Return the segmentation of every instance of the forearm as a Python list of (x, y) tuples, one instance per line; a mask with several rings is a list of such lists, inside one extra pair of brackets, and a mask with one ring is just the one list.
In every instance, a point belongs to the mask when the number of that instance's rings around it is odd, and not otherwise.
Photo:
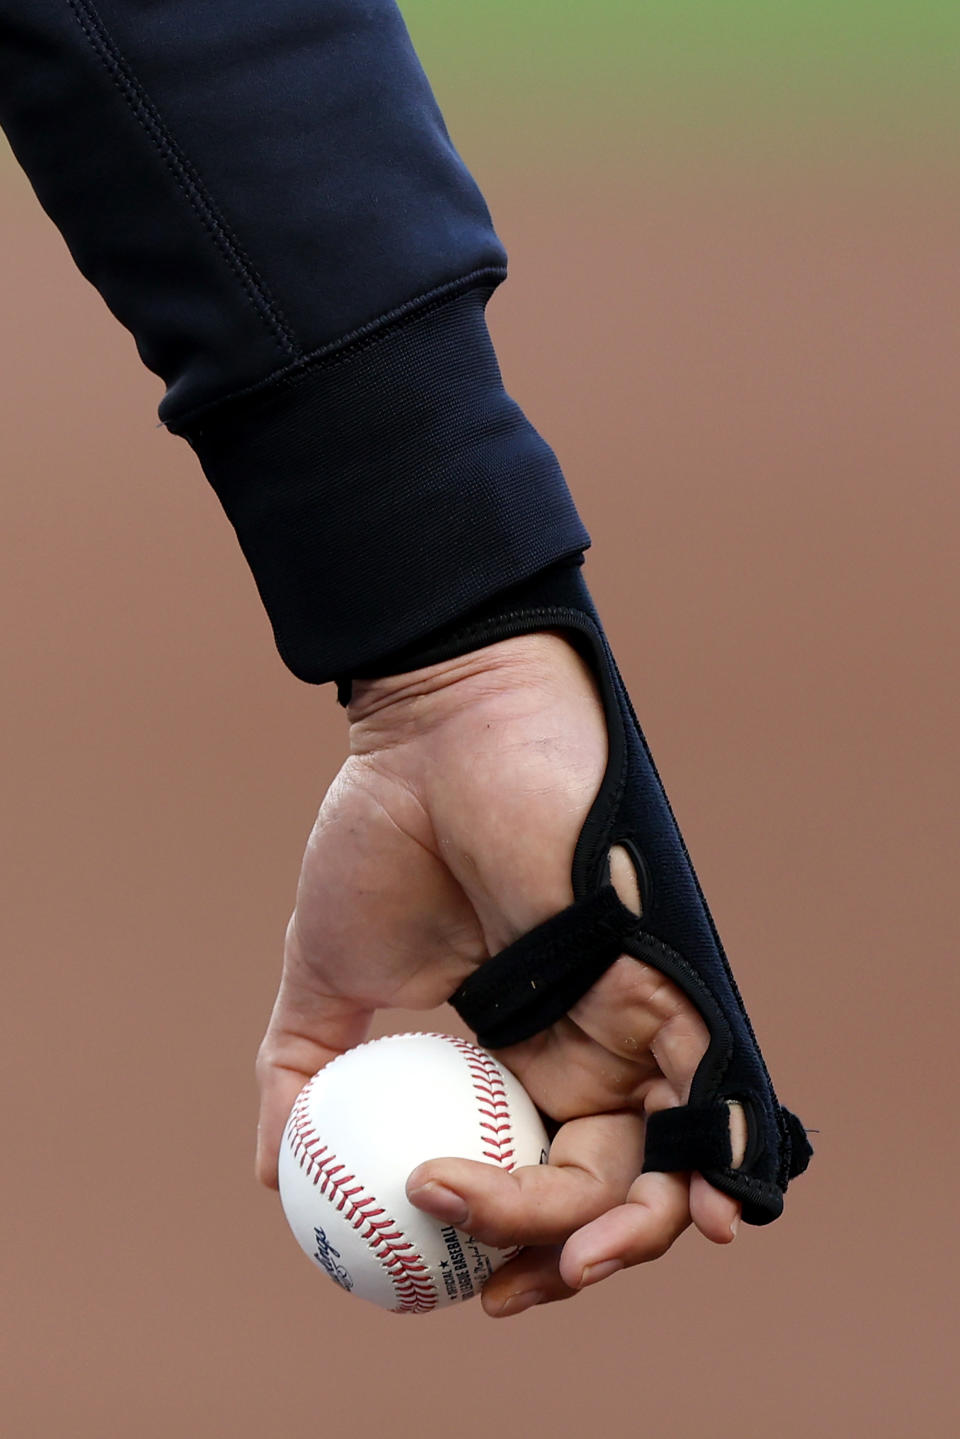
[(505, 257), (478, 189), (452, 146), (397, 9), (387, 0), (279, 0), (268, 8), (247, 0), (202, 7), (183, 0), (102, 0), (95, 11), (83, 0), (0, 0), (0, 109), (11, 143), (81, 268), (136, 339), (141, 356), (167, 383), (160, 416), (193, 445), (241, 539), (288, 665), (307, 680), (326, 680), (411, 642), (587, 542), (552, 452), (504, 392), (483, 317), (484, 302), (505, 274)]

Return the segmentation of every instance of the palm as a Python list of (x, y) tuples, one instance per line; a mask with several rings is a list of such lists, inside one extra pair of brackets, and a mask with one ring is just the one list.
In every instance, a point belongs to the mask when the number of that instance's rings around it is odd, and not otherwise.
[[(306, 850), (286, 946), (283, 981), (260, 1059), (263, 1088), (261, 1175), (271, 1183), (282, 1123), (302, 1082), (337, 1053), (365, 1039), (375, 1010), (394, 1007), (431, 1009), (445, 1001), (467, 975), (490, 955), (571, 902), (570, 869), (576, 839), (599, 787), (606, 759), (605, 727), (592, 683), (573, 651), (551, 636), (533, 636), (495, 649), (536, 642), (549, 661), (540, 683), (525, 651), (522, 684), (511, 671), (462, 675), (436, 695), (394, 698), (353, 722), (352, 753), (325, 798)], [(706, 1028), (679, 991), (656, 971), (621, 958), (563, 1021), (500, 1054), (544, 1112), (565, 1125), (554, 1141), (550, 1160), (583, 1170), (582, 1156), (595, 1154), (604, 1173), (572, 1224), (563, 1222), (563, 1204), (537, 1241), (561, 1243), (576, 1225), (625, 1200), (642, 1155), (642, 1113), (681, 1101), (707, 1041)], [(487, 1232), (507, 1239), (511, 1219), (493, 1195)], [(489, 1182), (460, 1160), (453, 1177)], [(502, 1287), (509, 1282), (509, 1267), (491, 1283)]]
[[(459, 871), (466, 869), (464, 835), (439, 833), (423, 799), (408, 789), (378, 763), (349, 759), (324, 802), (305, 855), (290, 948), (311, 971), (319, 991), (348, 1002), (366, 1015), (383, 1008), (431, 1009), (440, 1005), (479, 963), (522, 931), (506, 924), (495, 937), (446, 858), (460, 857)], [(658, 974), (632, 961), (622, 961), (576, 1009), (584, 1027), (567, 1017), (544, 1033), (513, 1047), (503, 1056), (543, 1110), (555, 1120), (642, 1104), (651, 1086), (664, 1077), (649, 1046), (684, 1001)], [(627, 984), (632, 1007), (630, 1053), (616, 1054), (590, 1036), (591, 1020), (607, 1009), (622, 1009)], [(529, 839), (545, 852), (547, 838), (533, 833)], [(451, 806), (453, 815), (473, 813), (471, 805)], [(469, 772), (461, 780), (467, 791), (476, 784)], [(691, 1010), (692, 1030), (700, 1026)]]

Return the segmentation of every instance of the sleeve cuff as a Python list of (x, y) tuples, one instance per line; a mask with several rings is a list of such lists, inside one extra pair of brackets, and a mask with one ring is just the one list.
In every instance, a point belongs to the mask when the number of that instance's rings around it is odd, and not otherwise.
[(294, 674), (306, 682), (321, 683), (353, 672), (432, 633), (495, 595), (590, 545), (553, 452), (505, 391), (483, 313), (493, 286), (484, 284), (423, 308), (250, 394), (227, 401), (177, 429), (191, 443), (237, 534), (270, 618), (281, 657)]

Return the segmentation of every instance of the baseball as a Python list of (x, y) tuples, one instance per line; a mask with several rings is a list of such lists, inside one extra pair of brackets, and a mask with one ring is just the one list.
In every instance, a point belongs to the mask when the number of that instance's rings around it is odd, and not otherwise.
[(508, 1170), (545, 1161), (549, 1144), (541, 1118), (520, 1082), (487, 1052), (458, 1037), (436, 1034), (404, 1034), (381, 1038), (349, 1050), (314, 1075), (300, 1093), (285, 1128), (279, 1159), (279, 1185), (284, 1214), (301, 1248), (337, 1285), (394, 1313), (425, 1313), (477, 1295), (487, 1277), (519, 1251), (492, 1248), (412, 1207), (405, 1195), (406, 1178), (419, 1163), (436, 1157), (460, 1157), (497, 1165)]

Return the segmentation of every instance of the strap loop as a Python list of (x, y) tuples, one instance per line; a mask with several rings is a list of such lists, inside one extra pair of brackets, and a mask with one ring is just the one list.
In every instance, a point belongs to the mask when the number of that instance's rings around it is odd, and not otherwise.
[(786, 1170), (787, 1178), (791, 1179), (805, 1171), (814, 1152), (800, 1119), (785, 1107), (781, 1105), (781, 1112), (787, 1127), (789, 1139), (789, 1157)]
[(647, 1118), (643, 1172), (655, 1171), (664, 1173), (728, 1169), (732, 1162), (729, 1109), (723, 1102), (706, 1106), (678, 1106), (653, 1113)]
[(638, 934), (639, 918), (623, 904), (612, 885), (607, 885), (536, 927), (483, 964), (457, 990), (449, 1001), (486, 1048), (502, 1048), (519, 1042), (549, 1027), (569, 1011), (623, 952), (625, 940)]

